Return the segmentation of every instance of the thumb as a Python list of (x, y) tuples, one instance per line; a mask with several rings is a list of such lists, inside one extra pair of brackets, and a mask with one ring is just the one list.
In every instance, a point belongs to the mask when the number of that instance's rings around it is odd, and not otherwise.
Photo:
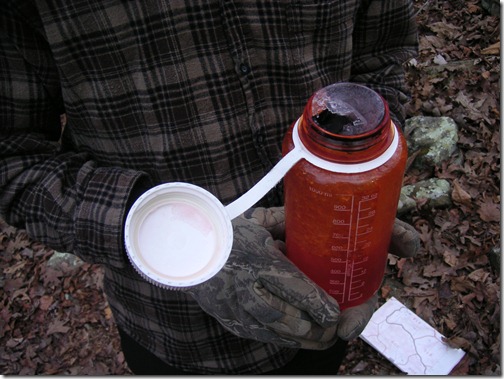
[(393, 229), (392, 234), (389, 250), (390, 253), (404, 258), (409, 257), (415, 256), (420, 248), (420, 238), (419, 234), (414, 227), (407, 223), (403, 221), (396, 218)]
[(312, 281), (299, 271), (290, 262), (283, 264), (278, 260), (270, 270), (263, 270), (260, 275), (259, 280), (263, 289), (273, 295), (283, 303), (295, 308), (309, 317), (309, 319), (323, 327), (328, 327), (332, 326), (339, 321), (340, 311), (337, 301), (329, 295)]
[(256, 208), (251, 208), (244, 212), (243, 217), (248, 220), (258, 225), (262, 226), (271, 233), (273, 239), (278, 240), (285, 240), (285, 216), (284, 207), (272, 207), (270, 208), (258, 207)]
[(338, 337), (347, 341), (358, 337), (364, 329), (372, 316), (377, 305), (378, 296), (375, 294), (366, 302), (357, 306), (346, 309), (341, 313), (337, 333)]

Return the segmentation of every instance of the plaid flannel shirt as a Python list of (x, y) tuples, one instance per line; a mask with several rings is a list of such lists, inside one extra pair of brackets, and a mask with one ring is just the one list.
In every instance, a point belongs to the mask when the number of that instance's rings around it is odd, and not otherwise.
[[(161, 182), (180, 181), (191, 182), (207, 189), (227, 204), (249, 189), (280, 159), (281, 140), (289, 124), (299, 116), (309, 96), (319, 88), (338, 81), (356, 81), (374, 88), (388, 100), (394, 120), (401, 125), (406, 94), (401, 64), (416, 54), (417, 38), (409, 0), (325, 1), (284, 0), (280, 1), (135, 0), (3, 0), (0, 9), (0, 214), (8, 223), (25, 228), (33, 238), (59, 250), (74, 253), (87, 261), (105, 265), (105, 291), (118, 325), (150, 351), (177, 368), (208, 373), (260, 373), (282, 366), (294, 356), (293, 350), (235, 337), (202, 311), (190, 297), (180, 292), (163, 290), (144, 282), (133, 270), (125, 257), (122, 233), (123, 223), (131, 195)], [(280, 188), (266, 196), (261, 205), (272, 206), (281, 203)], [(59, 116), (66, 112), (68, 122), (62, 134)]]

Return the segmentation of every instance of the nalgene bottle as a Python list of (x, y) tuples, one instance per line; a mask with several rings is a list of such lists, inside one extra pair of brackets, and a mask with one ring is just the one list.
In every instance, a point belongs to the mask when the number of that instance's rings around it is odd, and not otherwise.
[(309, 159), (301, 159), (284, 177), (287, 257), (309, 277), (338, 301), (342, 309), (363, 303), (377, 291), (382, 281), (407, 158), (407, 147), (403, 135), (391, 121), (387, 104), (381, 96), (367, 87), (350, 83), (337, 83), (317, 91), (309, 100), (302, 115), (290, 128), (283, 142), (283, 154), (300, 145)]

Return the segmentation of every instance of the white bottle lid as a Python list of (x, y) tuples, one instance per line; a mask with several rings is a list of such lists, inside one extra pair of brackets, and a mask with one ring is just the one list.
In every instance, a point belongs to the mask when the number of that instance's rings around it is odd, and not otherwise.
[(218, 199), (206, 190), (188, 183), (172, 182), (153, 187), (138, 198), (128, 213), (125, 225), (125, 241), (126, 251), (131, 262), (140, 275), (153, 284), (172, 289), (197, 285), (207, 280), (217, 273), (225, 263), (231, 251), (233, 236), (231, 221), (224, 207)]

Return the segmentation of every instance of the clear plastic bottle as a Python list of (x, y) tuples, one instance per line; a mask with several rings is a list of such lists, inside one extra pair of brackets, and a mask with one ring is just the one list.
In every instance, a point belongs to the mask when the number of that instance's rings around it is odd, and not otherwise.
[(407, 158), (407, 145), (401, 131), (391, 122), (387, 103), (380, 95), (365, 86), (349, 83), (337, 83), (317, 91), (309, 100), (301, 117), (291, 126), (283, 142), (284, 155), (300, 144), (312, 155), (313, 159), (302, 159), (284, 176), (287, 256), (309, 277), (336, 299), (342, 309), (363, 303), (377, 291), (382, 281)]

